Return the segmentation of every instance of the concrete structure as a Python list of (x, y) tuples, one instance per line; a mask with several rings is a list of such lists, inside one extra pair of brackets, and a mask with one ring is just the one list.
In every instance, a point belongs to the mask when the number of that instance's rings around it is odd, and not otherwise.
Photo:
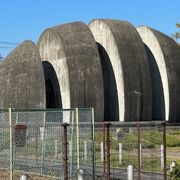
[(5, 60), (1, 63), (0, 68), (0, 108), (6, 108), (10, 107), (15, 108), (45, 108), (45, 89), (43, 69), (38, 49), (34, 43), (30, 41), (25, 41), (9, 54)]
[(176, 42), (173, 39), (162, 33), (145, 26), (137, 27), (137, 29), (145, 45), (149, 59), (150, 66), (151, 70), (152, 81), (153, 103), (153, 120), (158, 119), (165, 119), (173, 122), (177, 122), (180, 118), (180, 49)]
[[(101, 65), (97, 47), (93, 36), (88, 26), (81, 22), (75, 22), (58, 26), (45, 30), (42, 34), (39, 40), (38, 45), (43, 64), (45, 71), (49, 71), (53, 72), (54, 77), (48, 78), (49, 82), (46, 81), (46, 92), (49, 92), (50, 98), (46, 98), (49, 99), (55, 98), (51, 101), (51, 107), (53, 103), (52, 101), (56, 102), (53, 106), (56, 108), (71, 108), (80, 107), (78, 108), (95, 107), (95, 121), (102, 121), (103, 117), (104, 107), (103, 84)], [(57, 90), (57, 94), (53, 93)], [(48, 102), (47, 105), (48, 108)]]
[(0, 108), (6, 108), (10, 107), (15, 108), (87, 108), (94, 107), (95, 111), (95, 121), (113, 121), (162, 120), (166, 119), (170, 122), (179, 122), (180, 116), (180, 48), (174, 40), (160, 32), (144, 26), (136, 28), (131, 24), (125, 21), (105, 19), (95, 19), (88, 26), (81, 22), (76, 22), (62, 25), (46, 29), (40, 36), (37, 46), (32, 41), (25, 41), (14, 50), (0, 65)]
[(104, 84), (105, 104), (105, 119), (110, 120), (131, 121), (140, 120), (146, 120), (151, 119), (151, 82), (150, 75), (149, 66), (144, 46), (140, 37), (138, 33), (134, 27), (129, 23), (125, 21), (102, 19), (94, 19), (89, 25), (90, 28), (97, 42), (99, 49), (103, 71)]

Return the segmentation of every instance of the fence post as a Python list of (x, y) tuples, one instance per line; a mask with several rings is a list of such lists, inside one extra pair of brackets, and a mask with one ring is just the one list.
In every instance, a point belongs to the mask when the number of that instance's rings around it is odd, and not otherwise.
[(76, 108), (76, 138), (77, 152), (77, 170), (81, 169), (80, 168), (80, 164), (79, 153), (79, 115), (78, 108)]
[(57, 139), (55, 139), (54, 148), (55, 159), (56, 158), (58, 158), (58, 143)]
[(142, 160), (143, 156), (142, 145), (140, 142), (140, 166), (142, 169), (143, 165), (143, 158)]
[(130, 180), (134, 180), (134, 167), (132, 165), (128, 165), (127, 170), (127, 179)]
[(138, 121), (137, 123), (137, 141), (138, 155), (138, 170), (137, 168), (138, 175), (137, 179), (140, 180), (141, 179), (140, 175), (141, 171), (141, 148), (140, 150), (141, 146), (140, 137), (141, 139), (140, 132), (140, 125)]
[(9, 131), (10, 145), (10, 155), (9, 153), (10, 157), (10, 180), (13, 180), (13, 139), (12, 141), (13, 136), (12, 135), (13, 132), (12, 129), (13, 131), (12, 127), (13, 129), (12, 124), (12, 111), (10, 107), (8, 110), (9, 125)]
[(163, 150), (164, 164), (164, 171), (163, 169), (164, 173), (164, 180), (167, 180), (167, 176), (166, 167), (166, 122), (164, 122), (163, 125)]
[(106, 167), (105, 162), (105, 158), (106, 160), (105, 155), (105, 123), (103, 123), (103, 145), (101, 145), (101, 148), (103, 148), (103, 154), (102, 152), (103, 156), (103, 171), (105, 177), (105, 170), (106, 172), (105, 167)]
[(67, 128), (68, 124), (66, 123), (64, 123), (62, 124), (64, 133), (63, 138), (63, 142), (64, 150), (63, 154), (64, 158), (63, 156), (64, 164), (64, 180), (68, 180), (68, 161), (67, 163), (68, 159), (68, 155), (67, 144), (68, 146), (67, 137)]
[(93, 180), (95, 180), (96, 176), (95, 178), (95, 172), (96, 162), (95, 147), (95, 125), (94, 121), (95, 123), (94, 118), (94, 108), (92, 108), (92, 139), (93, 143), (92, 141), (93, 156)]
[(84, 159), (86, 162), (88, 158), (87, 147), (87, 143), (88, 142), (84, 141)]
[(104, 160), (104, 142), (101, 142), (101, 147), (100, 145), (101, 149), (100, 147), (101, 151), (101, 162), (105, 161)]
[(104, 123), (104, 146), (103, 150), (104, 148), (104, 154), (103, 152), (104, 156), (104, 175), (106, 180), (109, 180), (110, 178), (110, 137), (109, 128), (111, 124), (109, 122), (105, 122), (107, 123)]
[(122, 151), (123, 147), (122, 149), (122, 143), (119, 143), (119, 164), (122, 164)]
[(160, 148), (160, 152), (161, 166), (161, 170), (165, 171), (164, 170), (164, 144), (165, 143), (161, 144)]

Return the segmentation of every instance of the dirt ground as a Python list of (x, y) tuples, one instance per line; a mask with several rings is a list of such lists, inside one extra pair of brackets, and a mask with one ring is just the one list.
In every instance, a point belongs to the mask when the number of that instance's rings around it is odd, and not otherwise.
[[(28, 176), (27, 180), (54, 180), (55, 178), (43, 176), (31, 175), (28, 174)], [(0, 180), (9, 180), (10, 178), (10, 173), (8, 171), (4, 170), (0, 170)], [(23, 173), (17, 172), (13, 172), (13, 180), (20, 180), (21, 175), (23, 175)]]

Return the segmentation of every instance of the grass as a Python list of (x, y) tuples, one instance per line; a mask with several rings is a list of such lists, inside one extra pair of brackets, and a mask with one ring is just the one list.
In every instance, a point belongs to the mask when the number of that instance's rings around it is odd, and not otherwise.
[[(38, 175), (28, 174), (28, 179), (37, 180), (53, 180), (53, 179), (55, 180), (56, 178), (45, 176)], [(0, 170), (0, 179), (3, 180), (9, 180), (10, 178), (10, 172), (6, 170)], [(23, 175), (27, 173), (17, 172), (19, 171), (14, 171), (13, 174), (13, 180), (19, 180), (22, 174)]]
[[(118, 139), (116, 133), (117, 132), (111, 132), (110, 135), (111, 158), (110, 161), (111, 167), (122, 168), (127, 168), (128, 164), (134, 165), (135, 169), (136, 168), (138, 163), (137, 152), (137, 134), (136, 130), (134, 131), (130, 130), (132, 131), (125, 130), (127, 131), (120, 130), (120, 134)], [(152, 130), (148, 129), (144, 130), (141, 130), (141, 139), (140, 139), (143, 151), (142, 163), (142, 167), (141, 169), (145, 171), (158, 172), (162, 172), (161, 165), (160, 153), (161, 153), (160, 149), (160, 145), (163, 144), (163, 133), (161, 130), (157, 129)], [(174, 152), (176, 155), (176, 152), (180, 152), (180, 130), (168, 130), (166, 136), (167, 152)], [(103, 140), (103, 134), (104, 133), (100, 132), (95, 134), (96, 148), (96, 152), (97, 156), (96, 163), (98, 165), (103, 165), (100, 158), (100, 144)], [(119, 162), (119, 143), (123, 143), (123, 158), (121, 164)], [(180, 160), (178, 159), (174, 156), (174, 157), (167, 158), (167, 166), (169, 166), (170, 162), (173, 161), (180, 163)]]
[[(127, 130), (120, 129), (118, 138), (115, 131), (111, 131), (110, 136), (110, 142), (111, 152), (110, 161), (111, 167), (116, 168), (126, 168), (130, 164), (137, 168), (138, 163), (137, 152), (137, 133), (136, 129), (134, 130)], [(143, 151), (142, 166), (142, 170), (146, 171), (157, 172), (162, 172), (161, 168), (160, 155), (160, 145), (163, 144), (163, 134), (161, 130), (157, 129), (152, 130), (149, 129), (145, 130), (141, 130), (141, 139), (140, 139)], [(41, 158), (42, 152), (42, 141), (38, 140), (37, 144), (35, 139), (27, 139), (26, 146), (21, 148), (16, 148), (17, 152), (16, 153), (17, 156), (24, 156), (27, 158), (34, 158), (37, 154), (37, 157)], [(166, 138), (167, 140), (167, 152), (173, 152), (176, 156), (176, 152), (180, 152), (180, 130), (168, 130)], [(44, 154), (44, 158), (54, 160), (55, 156), (55, 136), (46, 140), (45, 143), (46, 148), (45, 149)], [(102, 163), (100, 158), (101, 148), (101, 143), (103, 140), (103, 132), (95, 132), (95, 138), (96, 160), (96, 164), (103, 166), (103, 161)], [(1, 129), (0, 136), (3, 141), (0, 141), (0, 149), (4, 148), (5, 149), (9, 149), (9, 135), (6, 130)], [(180, 160), (175, 156), (171, 155), (171, 156), (167, 158), (167, 166), (168, 168), (171, 161), (175, 161), (180, 165)], [(123, 143), (123, 154), (122, 161), (123, 162), (119, 163), (119, 143)], [(82, 147), (80, 145), (80, 156), (83, 156), (84, 144), (84, 139), (80, 139), (79, 141)], [(58, 142), (58, 154), (62, 153), (62, 145)], [(88, 148), (88, 152), (92, 154), (93, 153), (89, 151), (92, 148)], [(90, 147), (90, 143), (86, 142)]]

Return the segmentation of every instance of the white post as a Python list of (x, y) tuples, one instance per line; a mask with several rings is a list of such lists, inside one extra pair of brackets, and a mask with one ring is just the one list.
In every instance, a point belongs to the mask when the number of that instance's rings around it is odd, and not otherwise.
[(59, 157), (58, 156), (58, 142), (56, 138), (55, 140), (55, 158)]
[(122, 164), (122, 143), (119, 143), (119, 163)]
[(80, 169), (78, 173), (78, 180), (83, 180), (84, 178), (83, 177), (84, 173), (82, 169)]
[(175, 160), (174, 162), (173, 160), (170, 164), (170, 172), (173, 172), (174, 167), (175, 169), (176, 164)]
[(140, 142), (140, 166), (142, 166), (142, 144)]
[(164, 150), (164, 146), (162, 144), (160, 148), (161, 154), (160, 152), (161, 164), (161, 168), (163, 171), (164, 167), (164, 152), (163, 154)]
[(101, 162), (105, 161), (104, 160), (104, 155), (103, 146), (103, 142), (101, 142)]
[(27, 176), (26, 175), (22, 175), (20, 178), (20, 180), (27, 180)]
[(129, 180), (133, 180), (134, 178), (134, 170), (132, 165), (128, 165), (127, 170), (127, 179)]
[(44, 127), (40, 127), (40, 140), (44, 140), (45, 127), (44, 129)]
[(84, 160), (87, 161), (87, 155), (88, 157), (87, 152), (87, 143), (88, 142), (84, 141)]

